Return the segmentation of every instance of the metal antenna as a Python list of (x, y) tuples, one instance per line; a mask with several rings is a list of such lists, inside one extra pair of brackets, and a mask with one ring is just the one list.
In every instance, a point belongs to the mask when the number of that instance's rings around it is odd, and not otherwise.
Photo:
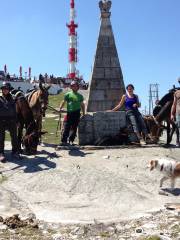
[(150, 84), (149, 87), (149, 115), (151, 115), (156, 104), (159, 99), (159, 89), (158, 91), (159, 84), (155, 83), (157, 84)]

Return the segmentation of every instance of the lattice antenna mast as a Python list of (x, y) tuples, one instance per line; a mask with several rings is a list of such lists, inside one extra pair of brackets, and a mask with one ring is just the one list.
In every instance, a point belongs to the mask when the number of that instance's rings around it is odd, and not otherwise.
[(158, 87), (159, 89), (159, 84), (155, 83), (157, 84), (150, 84), (149, 87), (149, 115), (151, 115), (156, 104), (156, 103), (159, 99), (159, 91)]

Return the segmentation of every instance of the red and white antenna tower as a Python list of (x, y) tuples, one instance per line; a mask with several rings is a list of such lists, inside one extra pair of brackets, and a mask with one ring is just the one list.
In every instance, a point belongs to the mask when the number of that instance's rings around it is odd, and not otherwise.
[(75, 15), (75, 4), (74, 0), (71, 0), (70, 3), (70, 22), (67, 26), (69, 30), (69, 64), (70, 62), (69, 68), (69, 72), (67, 78), (67, 79), (72, 81), (73, 80), (79, 80), (79, 76), (77, 76), (77, 72), (79, 72), (76, 70), (77, 58), (77, 35), (76, 28), (78, 28), (78, 26), (79, 25), (75, 24), (76, 13)]

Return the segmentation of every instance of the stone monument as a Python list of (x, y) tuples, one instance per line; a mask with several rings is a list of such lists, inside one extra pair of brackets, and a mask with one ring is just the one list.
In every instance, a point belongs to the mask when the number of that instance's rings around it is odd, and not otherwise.
[(88, 102), (87, 109), (88, 114), (83, 117), (80, 122), (78, 130), (79, 142), (80, 145), (93, 145), (101, 139), (105, 137), (111, 137), (115, 136), (119, 133), (122, 128), (126, 127), (126, 115), (124, 111), (114, 112), (107, 112), (106, 110), (112, 109), (119, 101), (121, 97), (125, 92), (123, 77), (122, 71), (120, 65), (117, 51), (116, 47), (110, 19), (111, 14), (110, 11), (111, 5), (111, 1), (99, 1), (99, 5), (101, 13), (101, 23), (97, 46), (95, 58), (91, 80), (89, 90)]
[(122, 95), (124, 94), (125, 90), (122, 71), (121, 69), (117, 51), (115, 43), (114, 36), (110, 19), (111, 14), (110, 10), (111, 6), (111, 1), (100, 1), (99, 5), (101, 13), (101, 23), (96, 52), (95, 57), (91, 80), (89, 90), (89, 95), (88, 100), (87, 111), (90, 112), (105, 111), (113, 108), (119, 101)]

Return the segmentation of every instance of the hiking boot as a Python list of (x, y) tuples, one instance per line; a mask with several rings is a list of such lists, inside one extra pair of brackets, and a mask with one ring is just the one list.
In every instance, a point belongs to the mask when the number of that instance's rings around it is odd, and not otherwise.
[(4, 154), (1, 153), (0, 156), (0, 162), (5, 163), (6, 162), (6, 158), (5, 158)]

